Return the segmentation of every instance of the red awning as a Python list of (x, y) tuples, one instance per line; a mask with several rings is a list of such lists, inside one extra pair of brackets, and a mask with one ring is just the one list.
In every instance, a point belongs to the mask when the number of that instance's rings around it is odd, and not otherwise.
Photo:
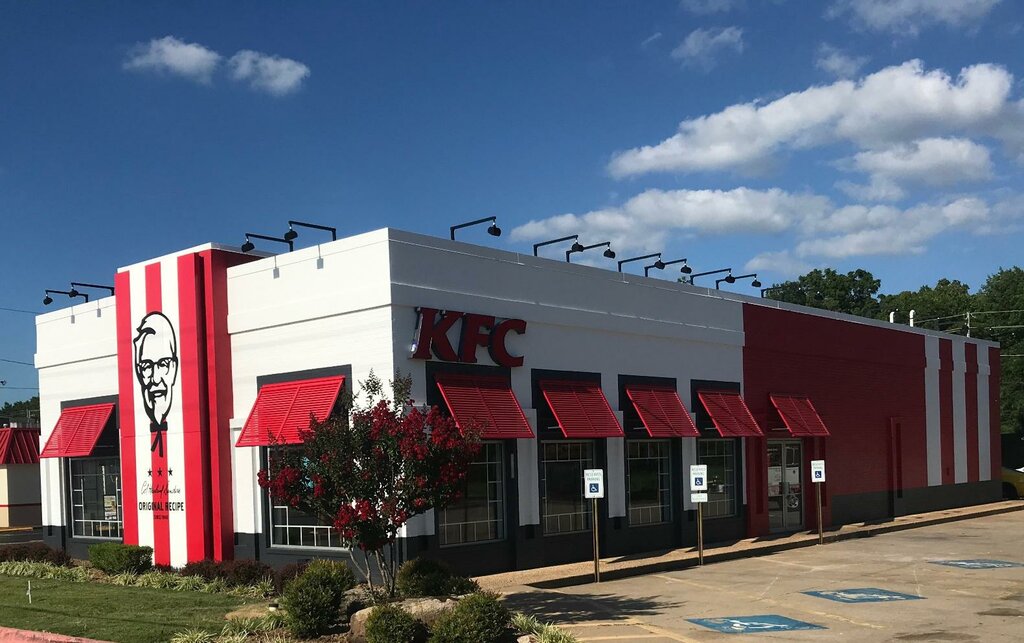
[(97, 442), (112, 414), (115, 404), (105, 403), (64, 409), (48, 439), (40, 457), (83, 457), (91, 455)]
[(507, 379), (499, 376), (479, 376), (438, 373), (435, 378), (439, 389), (457, 425), (461, 428), (477, 424), (482, 428), (481, 438), (488, 439), (534, 438), (534, 435)]
[(804, 395), (779, 395), (773, 394), (769, 397), (789, 431), (795, 437), (823, 437), (831, 435), (809, 398)]
[(754, 419), (749, 409), (739, 393), (730, 391), (699, 391), (698, 396), (711, 418), (721, 437), (762, 437), (763, 433)]
[(626, 387), (626, 392), (651, 437), (699, 437), (700, 435), (689, 413), (683, 404), (676, 390), (672, 388), (638, 385)]
[(547, 380), (539, 382), (539, 386), (566, 438), (590, 438), (621, 437), (625, 434), (601, 390), (599, 383), (584, 381), (562, 381)]
[(344, 382), (344, 375), (268, 384), (260, 388), (257, 398), (235, 446), (242, 447), (267, 446), (283, 444), (302, 444), (302, 432), (310, 427), (311, 416), (320, 421), (327, 419), (335, 404)]
[(37, 464), (39, 460), (39, 439), (40, 433), (38, 429), (4, 428), (0, 430), (0, 465), (23, 464)]

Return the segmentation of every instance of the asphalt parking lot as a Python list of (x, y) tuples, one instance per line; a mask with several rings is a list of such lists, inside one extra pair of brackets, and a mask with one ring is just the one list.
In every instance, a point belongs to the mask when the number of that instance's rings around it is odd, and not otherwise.
[[(518, 586), (505, 591), (510, 606), (567, 628), (584, 641), (636, 641), (651, 643), (757, 638), (778, 640), (915, 641), (1024, 641), (1024, 512), (1014, 512), (811, 547), (682, 570), (554, 590)], [(1000, 563), (966, 562), (958, 567), (937, 561), (996, 561)]]

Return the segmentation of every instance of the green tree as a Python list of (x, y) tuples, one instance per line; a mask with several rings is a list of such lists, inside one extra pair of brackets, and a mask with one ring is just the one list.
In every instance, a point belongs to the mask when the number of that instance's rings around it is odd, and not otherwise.
[(27, 400), (12, 403), (6, 401), (0, 409), (0, 425), (10, 422), (14, 422), (31, 426), (34, 423), (38, 423), (39, 415), (39, 399), (37, 395)]
[(1019, 266), (1008, 269), (1002, 269), (990, 276), (977, 295), (978, 305), (976, 310), (979, 314), (972, 316), (972, 336), (1001, 342), (1001, 387), (1000, 391), (1002, 431), (1024, 433), (1024, 357), (1013, 357), (1024, 354), (1024, 281), (1024, 271)]
[(879, 303), (875, 296), (880, 287), (880, 281), (866, 270), (858, 269), (842, 274), (830, 268), (822, 270), (816, 269), (794, 280), (774, 285), (765, 292), (767, 298), (833, 311), (874, 318), (879, 315)]
[(923, 323), (926, 328), (944, 330), (951, 332), (965, 332), (964, 327), (967, 313), (978, 309), (979, 304), (974, 295), (970, 294), (968, 285), (956, 280), (940, 279), (935, 286), (923, 286), (915, 292), (909, 290), (889, 295), (880, 295), (879, 300), (880, 305), (879, 318), (886, 320), (891, 311), (896, 313), (896, 321), (908, 324), (910, 311), (914, 310), (917, 323)]

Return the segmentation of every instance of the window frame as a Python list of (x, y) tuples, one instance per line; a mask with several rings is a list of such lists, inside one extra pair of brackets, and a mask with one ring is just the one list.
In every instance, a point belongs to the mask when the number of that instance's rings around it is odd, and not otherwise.
[[(648, 438), (627, 439), (625, 445), (625, 480), (626, 514), (627, 523), (629, 527), (648, 527), (669, 524), (674, 521), (673, 500), (672, 450), (673, 440), (669, 438)], [(631, 492), (631, 464), (632, 460), (657, 460), (659, 469), (658, 473), (659, 483), (658, 493), (660, 499), (661, 519), (657, 521), (645, 522), (634, 522)], [(631, 447), (635, 446), (648, 448), (655, 445), (665, 450), (662, 454), (654, 458), (648, 457), (631, 457)], [(638, 510), (654, 508), (652, 507), (635, 508)]]
[[(299, 510), (286, 505), (276, 505), (270, 495), (269, 490), (262, 490), (262, 497), (265, 504), (264, 518), (267, 529), (266, 534), (267, 547), (276, 550), (318, 551), (329, 552), (347, 552), (352, 549), (342, 544), (337, 546), (327, 545), (306, 545), (275, 542), (275, 532), (278, 526), (275, 522), (275, 510), (282, 509), (288, 513)], [(269, 469), (270, 465), (271, 453), (273, 449), (299, 449), (303, 445), (280, 445), (275, 447), (260, 447), (263, 468)], [(287, 535), (291, 528), (312, 528), (316, 530), (324, 529), (328, 530), (328, 543), (334, 530), (334, 526), (321, 524), (288, 526), (287, 524), (282, 527)]]
[[(119, 454), (102, 454), (71, 458), (62, 458), (67, 464), (68, 509), (70, 526), (70, 537), (75, 540), (84, 540), (102, 542), (122, 542), (124, 537), (123, 477), (121, 471), (121, 459)], [(114, 489), (118, 518), (114, 520), (94, 520), (85, 518), (85, 489), (76, 489), (76, 476), (83, 479), (87, 476), (99, 476), (104, 479), (109, 474), (103, 473), (75, 474), (75, 463), (91, 463), (96, 461), (109, 461), (116, 462), (117, 470), (113, 476), (115, 480)], [(117, 536), (104, 536), (80, 534), (76, 529), (79, 523), (113, 523), (117, 525)], [(83, 517), (79, 519), (75, 516), (78, 507), (82, 508)], [(75, 493), (81, 493), (83, 502), (78, 504), (75, 497)]]
[[(508, 508), (507, 476), (505, 470), (505, 458), (506, 452), (505, 441), (499, 440), (487, 440), (481, 442), (481, 454), (490, 447), (496, 448), (496, 458), (482, 463), (475, 459), (469, 466), (495, 466), (499, 475), (498, 483), (499, 487), (498, 496), (496, 503), (498, 507), (496, 514), (497, 524), (496, 537), (476, 540), (465, 540), (461, 542), (444, 542), (444, 530), (448, 525), (443, 522), (444, 515), (456, 502), (443, 509), (435, 509), (435, 533), (437, 537), (439, 547), (447, 549), (478, 545), (491, 544), (505, 541), (508, 537)], [(475, 523), (491, 521), (454, 522), (454, 525), (467, 525)], [(495, 482), (488, 477), (486, 484), (488, 488)], [(487, 504), (495, 504), (488, 494)], [(466, 500), (466, 493), (459, 502)]]
[[(723, 485), (727, 487), (726, 498), (730, 503), (729, 513), (713, 513), (711, 506), (722, 501), (709, 499), (705, 504), (703, 514), (704, 519), (711, 520), (736, 518), (739, 514), (741, 491), (739, 484), (739, 438), (707, 437), (697, 438), (696, 451), (697, 464), (708, 464), (704, 458), (726, 458), (726, 472), (727, 480)], [(714, 444), (727, 445), (729, 453), (723, 454), (702, 454), (703, 447)], [(711, 469), (709, 464), (709, 496), (711, 492)], [(731, 459), (731, 471), (729, 466)], [(727, 491), (731, 488), (731, 494)]]
[[(589, 468), (597, 468), (598, 460), (597, 439), (590, 439), (574, 440), (562, 439), (560, 440), (540, 440), (538, 452), (539, 459), (538, 476), (541, 526), (541, 533), (545, 536), (561, 536), (576, 535), (590, 531), (594, 525), (593, 502), (587, 502), (583, 492), (583, 481), (582, 470)], [(580, 529), (550, 531), (547, 527), (547, 522), (550, 516), (546, 510), (548, 484), (546, 450), (548, 446), (556, 447), (561, 446), (571, 447), (575, 445), (585, 445), (589, 450), (589, 459), (554, 459), (549, 462), (576, 462), (581, 464), (580, 476), (577, 482), (577, 489), (582, 511), (575, 511), (568, 514), (556, 514), (556, 516), (569, 516), (582, 515), (583, 524)]]

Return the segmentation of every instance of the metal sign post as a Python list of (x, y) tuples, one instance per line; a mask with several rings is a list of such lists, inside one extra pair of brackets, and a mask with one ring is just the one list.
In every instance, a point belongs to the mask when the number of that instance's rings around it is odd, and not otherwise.
[(703, 566), (703, 513), (702, 509), (703, 503), (708, 502), (708, 495), (706, 492), (708, 488), (707, 481), (707, 465), (690, 465), (690, 478), (691, 502), (697, 505), (697, 526), (698, 564)]
[(599, 584), (600, 580), (599, 535), (598, 499), (604, 497), (604, 481), (602, 469), (589, 469), (584, 471), (584, 499), (592, 499), (592, 521), (594, 564), (594, 582)]
[(816, 505), (818, 533), (818, 543), (823, 545), (822, 505), (821, 498), (821, 483), (825, 482), (825, 460), (811, 460), (811, 475), (816, 491)]

